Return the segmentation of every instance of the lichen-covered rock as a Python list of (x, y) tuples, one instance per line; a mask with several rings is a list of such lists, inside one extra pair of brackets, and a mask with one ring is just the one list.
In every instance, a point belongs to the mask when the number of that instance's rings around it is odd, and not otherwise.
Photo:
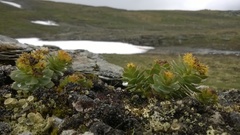
[(59, 135), (76, 135), (78, 133), (74, 130), (66, 130), (62, 131), (63, 132)]
[[(240, 134), (240, 91), (235, 89), (217, 92), (219, 99), (219, 104), (204, 105), (193, 98), (187, 97), (188, 98), (166, 100), (150, 97), (148, 99), (132, 93), (122, 87), (120, 88), (107, 82), (120, 81), (122, 72), (122, 68), (109, 63), (102, 59), (99, 55), (91, 53), (87, 51), (79, 50), (69, 51), (73, 57), (73, 67), (65, 73), (61, 79), (77, 71), (83, 72), (93, 83), (93, 87), (84, 87), (80, 84), (70, 83), (64, 86), (63, 91), (57, 91), (57, 88), (60, 83), (59, 79), (54, 81), (56, 87), (50, 88), (41, 88), (37, 89), (31, 93), (25, 93), (21, 90), (17, 91), (10, 87), (11, 83), (6, 78), (14, 66), (9, 66), (5, 65), (0, 68), (0, 122), (0, 134), (16, 134), (20, 135), (49, 134), (55, 135), (56, 134), (83, 134), (90, 135), (94, 134), (99, 135), (103, 134), (116, 135), (124, 135), (135, 134), (139, 135), (146, 134), (162, 134), (166, 135), (179, 134), (206, 134), (210, 135), (217, 134), (235, 135)], [(4, 43), (8, 41), (12, 43), (17, 44), (14, 40), (8, 39), (3, 39)], [(8, 46), (9, 51), (12, 46)]]
[(8, 123), (2, 122), (0, 122), (0, 135), (9, 135), (11, 131), (11, 127)]
[(61, 124), (60, 126), (59, 124), (59, 132), (61, 132), (65, 130), (72, 129), (77, 129), (80, 125), (84, 123), (84, 119), (83, 115), (79, 114), (75, 114), (73, 115), (71, 116), (73, 117), (66, 117)]
[(28, 132), (24, 132), (20, 134), (17, 135), (35, 135), (33, 133), (26, 131)]
[(0, 86), (8, 84), (11, 84), (13, 82), (11, 78), (9, 76), (11, 72), (12, 71), (16, 68), (10, 65), (3, 65), (1, 66), (0, 67)]
[(230, 115), (230, 119), (235, 127), (238, 129), (239, 129), (239, 133), (240, 131), (240, 112), (231, 112)]
[(94, 100), (85, 95), (81, 96), (83, 95), (80, 95), (77, 101), (72, 103), (73, 107), (77, 110), (75, 111), (82, 112), (86, 112), (92, 110), (94, 105)]
[(240, 99), (239, 101), (240, 97), (240, 90), (236, 89), (229, 89), (231, 90), (226, 90), (218, 92), (220, 93), (219, 96), (219, 102), (222, 104), (227, 106), (236, 104), (240, 104)]
[(53, 126), (54, 118), (50, 117), (44, 119), (41, 114), (37, 112), (38, 113), (34, 113), (30, 112), (32, 113), (28, 113), (27, 116), (22, 116), (17, 119), (17, 124), (16, 122), (13, 126), (14, 128), (12, 132), (10, 133), (15, 134), (19, 134), (27, 132), (31, 132), (33, 134), (46, 134), (49, 128), (51, 128)]
[(94, 132), (94, 135), (104, 135), (102, 134), (107, 135), (124, 135), (124, 132), (120, 130), (115, 129), (110, 126), (105, 124), (106, 123), (100, 122), (95, 122), (95, 124), (94, 122), (90, 128), (90, 130), (93, 134)]

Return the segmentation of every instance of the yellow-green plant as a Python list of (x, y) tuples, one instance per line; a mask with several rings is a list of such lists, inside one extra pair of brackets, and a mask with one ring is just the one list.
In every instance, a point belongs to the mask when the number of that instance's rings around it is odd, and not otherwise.
[(54, 86), (53, 81), (52, 83), (52, 78), (56, 76), (53, 75), (60, 75), (64, 73), (61, 73), (65, 70), (71, 61), (72, 60), (70, 56), (65, 52), (61, 50), (57, 53), (49, 54), (49, 52), (47, 48), (40, 48), (42, 49), (35, 50), (29, 53), (24, 53), (17, 59), (16, 64), (17, 69), (11, 72), (10, 77), (15, 81), (12, 85), (12, 88), (18, 90), (34, 90), (38, 88), (44, 88), (42, 87), (50, 88)]
[(201, 90), (201, 92), (196, 94), (195, 96), (198, 101), (203, 104), (206, 105), (216, 104), (218, 101), (218, 97), (217, 93), (213, 90), (209, 88), (204, 88), (206, 89)]
[(127, 89), (133, 92), (138, 93), (144, 97), (153, 96), (159, 95), (162, 98), (167, 98), (174, 97), (172, 98), (184, 97), (191, 94), (195, 92), (201, 92), (195, 87), (199, 84), (205, 79), (207, 78), (207, 74), (208, 68), (207, 66), (199, 62), (200, 61), (190, 53), (186, 53), (178, 62), (172, 61), (173, 62), (161, 61), (155, 61), (151, 68), (145, 69), (141, 69), (132, 63), (129, 63), (124, 69), (123, 76), (123, 80), (129, 84)]
[(57, 89), (58, 89), (59, 92), (62, 92), (65, 86), (67, 86), (67, 84), (71, 84), (70, 83), (79, 85), (81, 88), (82, 89), (87, 89), (92, 88), (93, 84), (91, 80), (87, 79), (84, 75), (78, 72), (77, 72), (73, 74), (65, 77), (64, 79), (60, 80), (60, 83)]
[(68, 53), (63, 50), (58, 50), (60, 51), (55, 52), (51, 55), (49, 55), (47, 59), (48, 61), (48, 66), (50, 70), (54, 71), (53, 77), (54, 79), (58, 79), (58, 76), (62, 76), (63, 74), (72, 63), (72, 58)]

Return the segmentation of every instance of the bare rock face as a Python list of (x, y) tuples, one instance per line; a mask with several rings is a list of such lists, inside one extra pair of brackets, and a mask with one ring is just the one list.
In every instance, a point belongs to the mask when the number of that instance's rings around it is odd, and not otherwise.
[(20, 43), (16, 40), (12, 38), (6, 36), (0, 35), (0, 64), (10, 64), (14, 65), (14, 60), (15, 62), (16, 58), (18, 58), (21, 53), (25, 52), (29, 52), (37, 47), (34, 46), (28, 45), (26, 45)]

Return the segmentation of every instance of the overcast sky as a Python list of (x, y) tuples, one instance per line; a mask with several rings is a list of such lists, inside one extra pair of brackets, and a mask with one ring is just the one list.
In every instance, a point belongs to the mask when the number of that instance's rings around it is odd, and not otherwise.
[(220, 10), (240, 10), (240, 0), (50, 0), (53, 1), (64, 2), (73, 3), (77, 3), (86, 5), (99, 6), (105, 6), (122, 9), (133, 10), (199, 10), (203, 9)]

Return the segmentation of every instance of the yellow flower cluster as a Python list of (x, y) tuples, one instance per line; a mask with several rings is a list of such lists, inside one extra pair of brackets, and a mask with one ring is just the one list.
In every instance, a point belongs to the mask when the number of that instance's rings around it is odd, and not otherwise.
[(164, 75), (168, 80), (172, 80), (174, 78), (174, 74), (170, 71), (166, 71), (165, 70)]
[(45, 59), (46, 55), (50, 54), (49, 53), (49, 52), (48, 48), (44, 48), (43, 46), (43, 48), (36, 50), (32, 51), (31, 54), (34, 58), (39, 59)]
[(16, 62), (16, 66), (20, 69), (21, 69), (25, 70), (30, 68), (29, 55), (26, 53), (22, 53), (24, 54), (21, 54), (19, 58), (18, 58)]
[(192, 54), (193, 53), (188, 53), (184, 54), (183, 58), (183, 62), (190, 66), (190, 67), (194, 67), (196, 59)]
[(67, 52), (63, 50), (59, 50), (58, 53), (58, 55), (57, 56), (59, 60), (64, 62), (67, 63), (71, 63), (72, 62), (72, 58)]
[(83, 75), (79, 73), (74, 73), (76, 74), (73, 74), (69, 76), (68, 76), (67, 80), (68, 78), (68, 82), (76, 83), (81, 79), (85, 77)]
[(208, 73), (208, 66), (203, 64), (199, 62), (195, 64), (194, 68), (198, 71), (200, 75), (207, 75)]
[(29, 74), (36, 76), (41, 75), (42, 71), (46, 68), (46, 55), (48, 54), (48, 50), (46, 49), (40, 49), (38, 50), (33, 51), (30, 53), (24, 53), (18, 58), (16, 62), (16, 66), (21, 70)]
[(76, 83), (79, 79), (79, 77), (75, 74), (68, 76), (68, 81), (74, 83)]
[(129, 68), (135, 68), (136, 66), (136, 65), (132, 63), (128, 63), (127, 66)]
[(186, 53), (183, 57), (183, 62), (190, 66), (192, 68), (196, 69), (199, 73), (201, 75), (207, 75), (208, 71), (208, 66), (207, 66), (203, 64), (196, 58), (191, 54), (193, 53)]

